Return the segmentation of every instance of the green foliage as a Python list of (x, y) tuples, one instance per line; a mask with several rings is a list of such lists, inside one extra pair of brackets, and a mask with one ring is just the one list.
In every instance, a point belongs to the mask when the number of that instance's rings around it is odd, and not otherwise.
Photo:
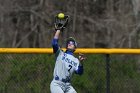
[[(0, 57), (0, 93), (50, 93), (50, 83), (53, 78), (53, 71), (55, 63), (55, 60), (54, 55), (42, 54), (1, 54)], [(97, 54), (99, 55), (85, 55), (87, 56), (87, 60), (85, 60), (84, 65), (84, 74), (80, 76), (75, 74), (74, 75), (72, 79), (72, 84), (78, 93), (104, 93), (106, 90), (106, 66), (105, 57), (106, 56), (102, 55)], [(140, 91), (140, 87), (139, 89), (140, 83), (140, 76), (137, 69), (138, 67), (137, 63), (135, 60), (123, 61), (117, 60), (117, 56), (112, 56), (111, 59), (110, 67), (111, 73), (111, 92), (114, 93), (139, 93)]]

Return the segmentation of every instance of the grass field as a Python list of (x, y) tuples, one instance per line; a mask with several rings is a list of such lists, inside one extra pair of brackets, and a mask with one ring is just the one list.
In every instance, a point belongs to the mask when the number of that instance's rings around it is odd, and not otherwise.
[[(0, 93), (50, 93), (50, 83), (52, 79), (54, 65), (55, 63), (54, 55), (50, 54), (4, 54), (0, 54)], [(111, 58), (110, 70), (111, 72), (111, 93), (140, 93), (140, 74), (138, 70), (139, 66), (137, 62), (134, 58), (133, 56), (127, 58), (127, 60), (122, 57), (113, 55)], [(97, 54), (99, 55), (86, 55), (87, 59), (84, 64), (84, 72), (83, 76), (75, 75), (75, 73), (72, 79), (72, 83), (73, 87), (77, 90), (78, 93), (105, 93), (106, 89), (106, 69), (105, 56), (101, 55)]]

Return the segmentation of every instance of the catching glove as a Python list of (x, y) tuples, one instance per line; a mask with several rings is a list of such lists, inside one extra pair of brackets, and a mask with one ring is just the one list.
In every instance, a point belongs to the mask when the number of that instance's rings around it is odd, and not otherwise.
[(64, 18), (60, 18), (57, 16), (55, 16), (55, 20), (54, 24), (55, 26), (55, 30), (58, 30), (63, 31), (66, 27), (68, 23), (69, 16), (67, 15), (65, 15)]

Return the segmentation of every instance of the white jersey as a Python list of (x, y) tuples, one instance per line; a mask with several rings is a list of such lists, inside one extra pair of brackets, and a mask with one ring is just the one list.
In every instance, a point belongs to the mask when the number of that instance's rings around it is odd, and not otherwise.
[(79, 61), (79, 60), (72, 55), (66, 53), (61, 50), (57, 50), (59, 51), (58, 57), (57, 55), (54, 71), (54, 77), (58, 77), (60, 79), (58, 80), (66, 79), (70, 79), (74, 71), (75, 72), (78, 68), (80, 62)]

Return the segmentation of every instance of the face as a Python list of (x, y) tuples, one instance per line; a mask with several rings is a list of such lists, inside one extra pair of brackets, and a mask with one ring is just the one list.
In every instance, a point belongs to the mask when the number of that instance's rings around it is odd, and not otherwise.
[(73, 49), (71, 50), (75, 49), (74, 42), (70, 41), (67, 46), (68, 49)]

